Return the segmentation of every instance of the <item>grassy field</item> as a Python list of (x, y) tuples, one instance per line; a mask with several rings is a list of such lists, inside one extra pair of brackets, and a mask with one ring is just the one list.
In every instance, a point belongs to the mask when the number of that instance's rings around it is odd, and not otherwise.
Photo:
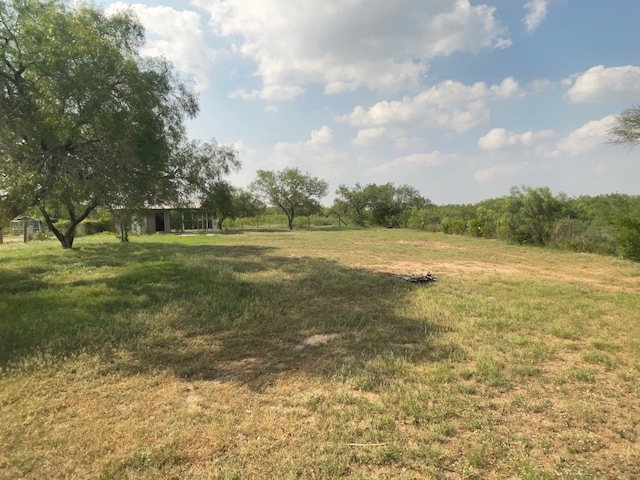
[[(90, 478), (107, 479), (415, 479), (640, 479), (640, 265), (609, 257), (509, 246), (500, 242), (399, 230), (343, 231), (248, 232), (210, 236), (156, 236), (137, 238), (123, 246), (110, 236), (79, 238), (73, 251), (63, 251), (55, 241), (0, 246), (0, 479)], [(413, 285), (389, 274), (430, 272), (441, 279), (430, 286)]]

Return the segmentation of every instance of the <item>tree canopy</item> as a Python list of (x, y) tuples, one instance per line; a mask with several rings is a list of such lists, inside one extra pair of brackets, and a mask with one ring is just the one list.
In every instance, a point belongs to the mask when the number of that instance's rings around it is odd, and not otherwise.
[(349, 217), (356, 225), (363, 226), (368, 222), (382, 226), (406, 226), (412, 210), (426, 207), (432, 203), (422, 196), (418, 190), (408, 185), (395, 186), (392, 182), (383, 185), (369, 184), (364, 187), (358, 184), (351, 188), (341, 184), (336, 192), (333, 210)]
[[(166, 60), (146, 58), (139, 53), (144, 41), (144, 29), (129, 11), (108, 16), (99, 8), (85, 4), (73, 9), (63, 0), (7, 0), (0, 5), (0, 188), (25, 209), (36, 206), (64, 248), (72, 247), (76, 226), (99, 205), (120, 206), (174, 200), (178, 194), (189, 194), (187, 186), (205, 187), (216, 180), (215, 176), (238, 165), (232, 150), (218, 147), (214, 142), (202, 145), (186, 141), (184, 121), (198, 112), (197, 97)], [(56, 228), (53, 217), (60, 213), (70, 219), (69, 228), (63, 232)]]
[(640, 105), (626, 109), (617, 117), (610, 131), (610, 138), (612, 143), (619, 144), (626, 144), (632, 146), (640, 144)]
[(499, 226), (502, 237), (517, 243), (543, 246), (548, 244), (553, 234), (553, 228), (556, 222), (565, 215), (564, 208), (567, 203), (563, 195), (554, 196), (548, 187), (533, 188), (525, 186), (521, 188), (513, 187), (509, 196), (505, 197), (503, 206), (504, 214)]
[(250, 192), (233, 186), (225, 181), (219, 181), (210, 191), (203, 204), (207, 208), (211, 209), (216, 215), (218, 229), (222, 230), (224, 221), (229, 218), (254, 217), (264, 210), (265, 206), (257, 197)]
[(251, 184), (250, 189), (265, 200), (265, 202), (281, 210), (287, 217), (289, 229), (293, 229), (293, 221), (297, 214), (307, 215), (320, 208), (318, 201), (327, 194), (328, 185), (326, 181), (301, 172), (298, 168), (287, 168), (278, 172), (258, 170), (256, 180)]

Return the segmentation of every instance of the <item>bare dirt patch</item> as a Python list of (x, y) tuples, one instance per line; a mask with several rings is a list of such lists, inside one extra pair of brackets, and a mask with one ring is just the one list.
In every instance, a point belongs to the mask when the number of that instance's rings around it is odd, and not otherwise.
[(466, 248), (458, 246), (443, 242), (431, 241), (404, 240), (400, 240), (395, 243), (400, 244), (405, 244), (417, 246), (448, 250), (457, 250), (461, 251), (466, 250)]
[(8, 235), (5, 234), (3, 238), (3, 244), (17, 243), (21, 243), (23, 241), (23, 237), (22, 236)]
[(439, 276), (454, 275), (459, 277), (466, 276), (500, 275), (542, 279), (564, 283), (581, 283), (591, 286), (596, 286), (608, 291), (640, 291), (640, 276), (620, 276), (617, 267), (607, 268), (602, 266), (586, 265), (574, 265), (569, 271), (565, 266), (521, 263), (512, 263), (508, 265), (499, 263), (468, 260), (462, 261), (434, 261), (430, 263), (404, 260), (387, 263), (377, 263), (369, 266), (370, 270), (398, 275), (404, 275), (423, 274), (429, 272)]
[(203, 397), (196, 393), (195, 388), (191, 385), (186, 388), (185, 395), (185, 401), (189, 410), (196, 411), (201, 409), (201, 404), (204, 400)]
[(325, 344), (337, 339), (341, 335), (337, 334), (315, 334), (308, 337), (299, 344), (296, 348), (300, 349), (311, 346), (315, 346)]
[(492, 274), (496, 273), (515, 274), (519, 273), (518, 269), (488, 263), (468, 261), (462, 262), (435, 262), (429, 263), (406, 261), (399, 261), (388, 264), (377, 264), (370, 266), (373, 270), (387, 273), (403, 275), (418, 274), (422, 274), (429, 272), (442, 275), (446, 273), (459, 275), (467, 273), (476, 274)]

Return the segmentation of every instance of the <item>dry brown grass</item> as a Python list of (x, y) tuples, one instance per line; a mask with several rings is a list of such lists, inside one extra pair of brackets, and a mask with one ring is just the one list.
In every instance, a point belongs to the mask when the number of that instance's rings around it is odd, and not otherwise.
[(5, 233), (3, 236), (3, 244), (21, 243), (23, 241), (23, 237), (14, 235), (7, 235), (5, 231)]

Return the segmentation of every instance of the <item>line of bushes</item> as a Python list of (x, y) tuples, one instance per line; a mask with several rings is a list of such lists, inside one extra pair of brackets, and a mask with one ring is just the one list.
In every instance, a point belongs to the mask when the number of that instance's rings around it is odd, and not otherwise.
[(410, 228), (442, 232), (448, 234), (468, 235), (476, 237), (499, 238), (515, 244), (545, 246), (577, 251), (616, 255), (640, 261), (640, 196), (616, 194), (570, 198), (563, 194), (553, 195), (548, 188), (514, 187), (508, 196), (484, 201), (474, 205), (458, 205), (432, 206), (412, 211), (409, 221)]

